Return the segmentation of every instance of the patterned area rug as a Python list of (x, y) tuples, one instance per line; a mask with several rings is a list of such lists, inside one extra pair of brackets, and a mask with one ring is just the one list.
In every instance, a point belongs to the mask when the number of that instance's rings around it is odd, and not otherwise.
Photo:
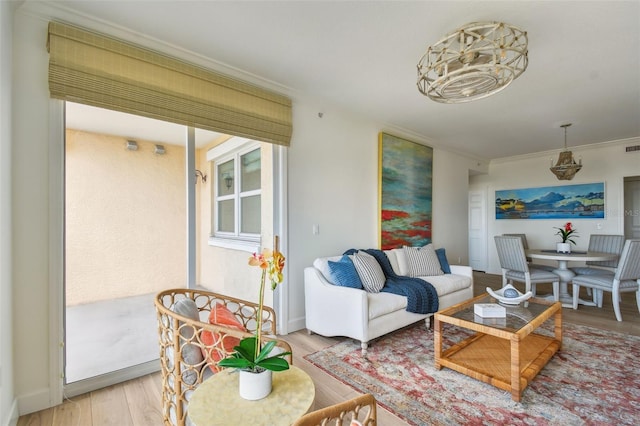
[[(640, 425), (640, 338), (578, 325), (564, 324), (562, 349), (557, 353), (524, 391), (521, 402), (513, 402), (509, 393), (446, 368), (435, 370), (433, 354), (433, 334), (422, 322), (371, 342), (366, 359), (361, 356), (359, 343), (349, 339), (330, 347), (306, 356), (307, 360), (332, 376), (362, 393), (372, 393), (380, 405), (413, 425)], [(466, 337), (469, 333), (444, 323), (445, 347)], [(539, 332), (551, 335), (550, 327)]]

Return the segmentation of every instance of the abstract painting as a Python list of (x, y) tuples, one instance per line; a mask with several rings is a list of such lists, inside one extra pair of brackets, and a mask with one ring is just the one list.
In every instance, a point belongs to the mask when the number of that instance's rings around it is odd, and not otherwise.
[(384, 133), (379, 133), (379, 157), (380, 247), (384, 250), (406, 246), (421, 247), (431, 242), (432, 232), (432, 182), (433, 148)]
[(600, 219), (605, 217), (605, 191), (604, 182), (598, 183), (567, 185), (533, 188), (502, 190), (496, 191), (495, 204), (496, 219)]

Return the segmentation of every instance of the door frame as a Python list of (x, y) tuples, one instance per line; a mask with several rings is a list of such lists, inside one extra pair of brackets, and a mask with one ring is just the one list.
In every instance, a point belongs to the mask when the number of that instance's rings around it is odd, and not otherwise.
[[(64, 209), (65, 177), (65, 101), (50, 98), (49, 106), (49, 308), (49, 406), (62, 404), (64, 396), (71, 397), (91, 391), (97, 386), (104, 387), (158, 371), (160, 367), (156, 360), (130, 367), (111, 374), (107, 377), (92, 378), (65, 385), (64, 380), (65, 351), (64, 284), (64, 252), (65, 242), (64, 238), (65, 214)], [(287, 149), (278, 145), (273, 145), (273, 210), (273, 233), (280, 236), (280, 250), (284, 256), (288, 257), (287, 208)], [(288, 314), (289, 292), (288, 285), (280, 285), (274, 296), (274, 308), (278, 318), (278, 334), (288, 334)], [(188, 218), (187, 229), (188, 234), (186, 251), (188, 257), (186, 282), (191, 288), (195, 283), (195, 239), (195, 209), (190, 215), (187, 211)], [(194, 128), (187, 128), (186, 133), (187, 142), (186, 147), (187, 170), (191, 164), (195, 170)], [(195, 206), (195, 194), (192, 183), (193, 174), (186, 170), (187, 208)], [(284, 283), (288, 283), (288, 268), (284, 269)]]

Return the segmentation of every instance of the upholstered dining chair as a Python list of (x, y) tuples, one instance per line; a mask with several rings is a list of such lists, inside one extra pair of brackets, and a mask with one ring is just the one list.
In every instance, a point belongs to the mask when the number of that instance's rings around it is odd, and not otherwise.
[[(630, 239), (625, 242), (616, 270), (615, 274), (599, 274), (577, 275), (572, 279), (573, 287), (573, 309), (577, 309), (580, 287), (587, 287), (599, 292), (607, 291), (612, 293), (612, 301), (615, 314), (617, 320), (622, 322), (622, 318), (619, 305), (621, 293), (632, 292), (636, 292), (636, 304), (640, 313), (640, 239)], [(602, 298), (599, 296), (598, 307), (602, 307)]]
[[(534, 263), (530, 257), (526, 257), (528, 263), (530, 267), (534, 267), (538, 269), (544, 269), (542, 270), (552, 271), (557, 268), (557, 266), (549, 265), (544, 264)], [(528, 251), (529, 247), (527, 239), (526, 234), (522, 233), (515, 233), (511, 234), (503, 234), (503, 236), (510, 236), (521, 237), (524, 249)]]
[[(602, 234), (592, 234), (589, 239), (588, 251), (600, 252), (617, 254), (619, 256), (614, 259), (606, 261), (587, 261), (585, 266), (581, 266), (570, 268), (576, 275), (607, 274), (614, 274), (625, 242), (624, 235)], [(602, 292), (594, 289), (593, 294), (593, 302), (602, 307)], [(589, 295), (591, 295), (591, 288), (588, 288)]]
[[(376, 401), (372, 394), (364, 394), (357, 397), (306, 414), (294, 422), (292, 426), (347, 426), (357, 424), (364, 426), (377, 426), (377, 414)], [(353, 422), (355, 419), (358, 423)]]
[(555, 301), (559, 301), (559, 285), (560, 277), (556, 274), (552, 272), (530, 266), (526, 259), (523, 243), (521, 237), (507, 236), (494, 236), (497, 251), (502, 271), (502, 282), (503, 286), (517, 282), (525, 283), (525, 293), (532, 290), (533, 296), (536, 296), (536, 284), (541, 283), (552, 283), (553, 293), (553, 297)]
[[(622, 252), (625, 241), (625, 237), (622, 235), (592, 234), (589, 239), (588, 251), (608, 253), (616, 254), (619, 256)], [(576, 275), (587, 275), (609, 273), (614, 273), (615, 269), (618, 265), (619, 257), (606, 261), (587, 261), (585, 266), (574, 267), (570, 268)]]

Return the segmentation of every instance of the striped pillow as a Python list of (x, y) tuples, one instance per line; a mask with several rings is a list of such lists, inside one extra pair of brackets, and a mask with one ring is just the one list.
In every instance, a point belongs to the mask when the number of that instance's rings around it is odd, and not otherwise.
[(356, 252), (353, 257), (353, 262), (364, 288), (367, 292), (376, 293), (380, 292), (384, 286), (386, 278), (377, 260), (372, 256), (363, 252)]
[(420, 248), (406, 247), (403, 248), (408, 261), (409, 271), (409, 276), (414, 277), (435, 276), (444, 274), (441, 268), (437, 254), (436, 254), (432, 244), (427, 244), (429, 245)]

